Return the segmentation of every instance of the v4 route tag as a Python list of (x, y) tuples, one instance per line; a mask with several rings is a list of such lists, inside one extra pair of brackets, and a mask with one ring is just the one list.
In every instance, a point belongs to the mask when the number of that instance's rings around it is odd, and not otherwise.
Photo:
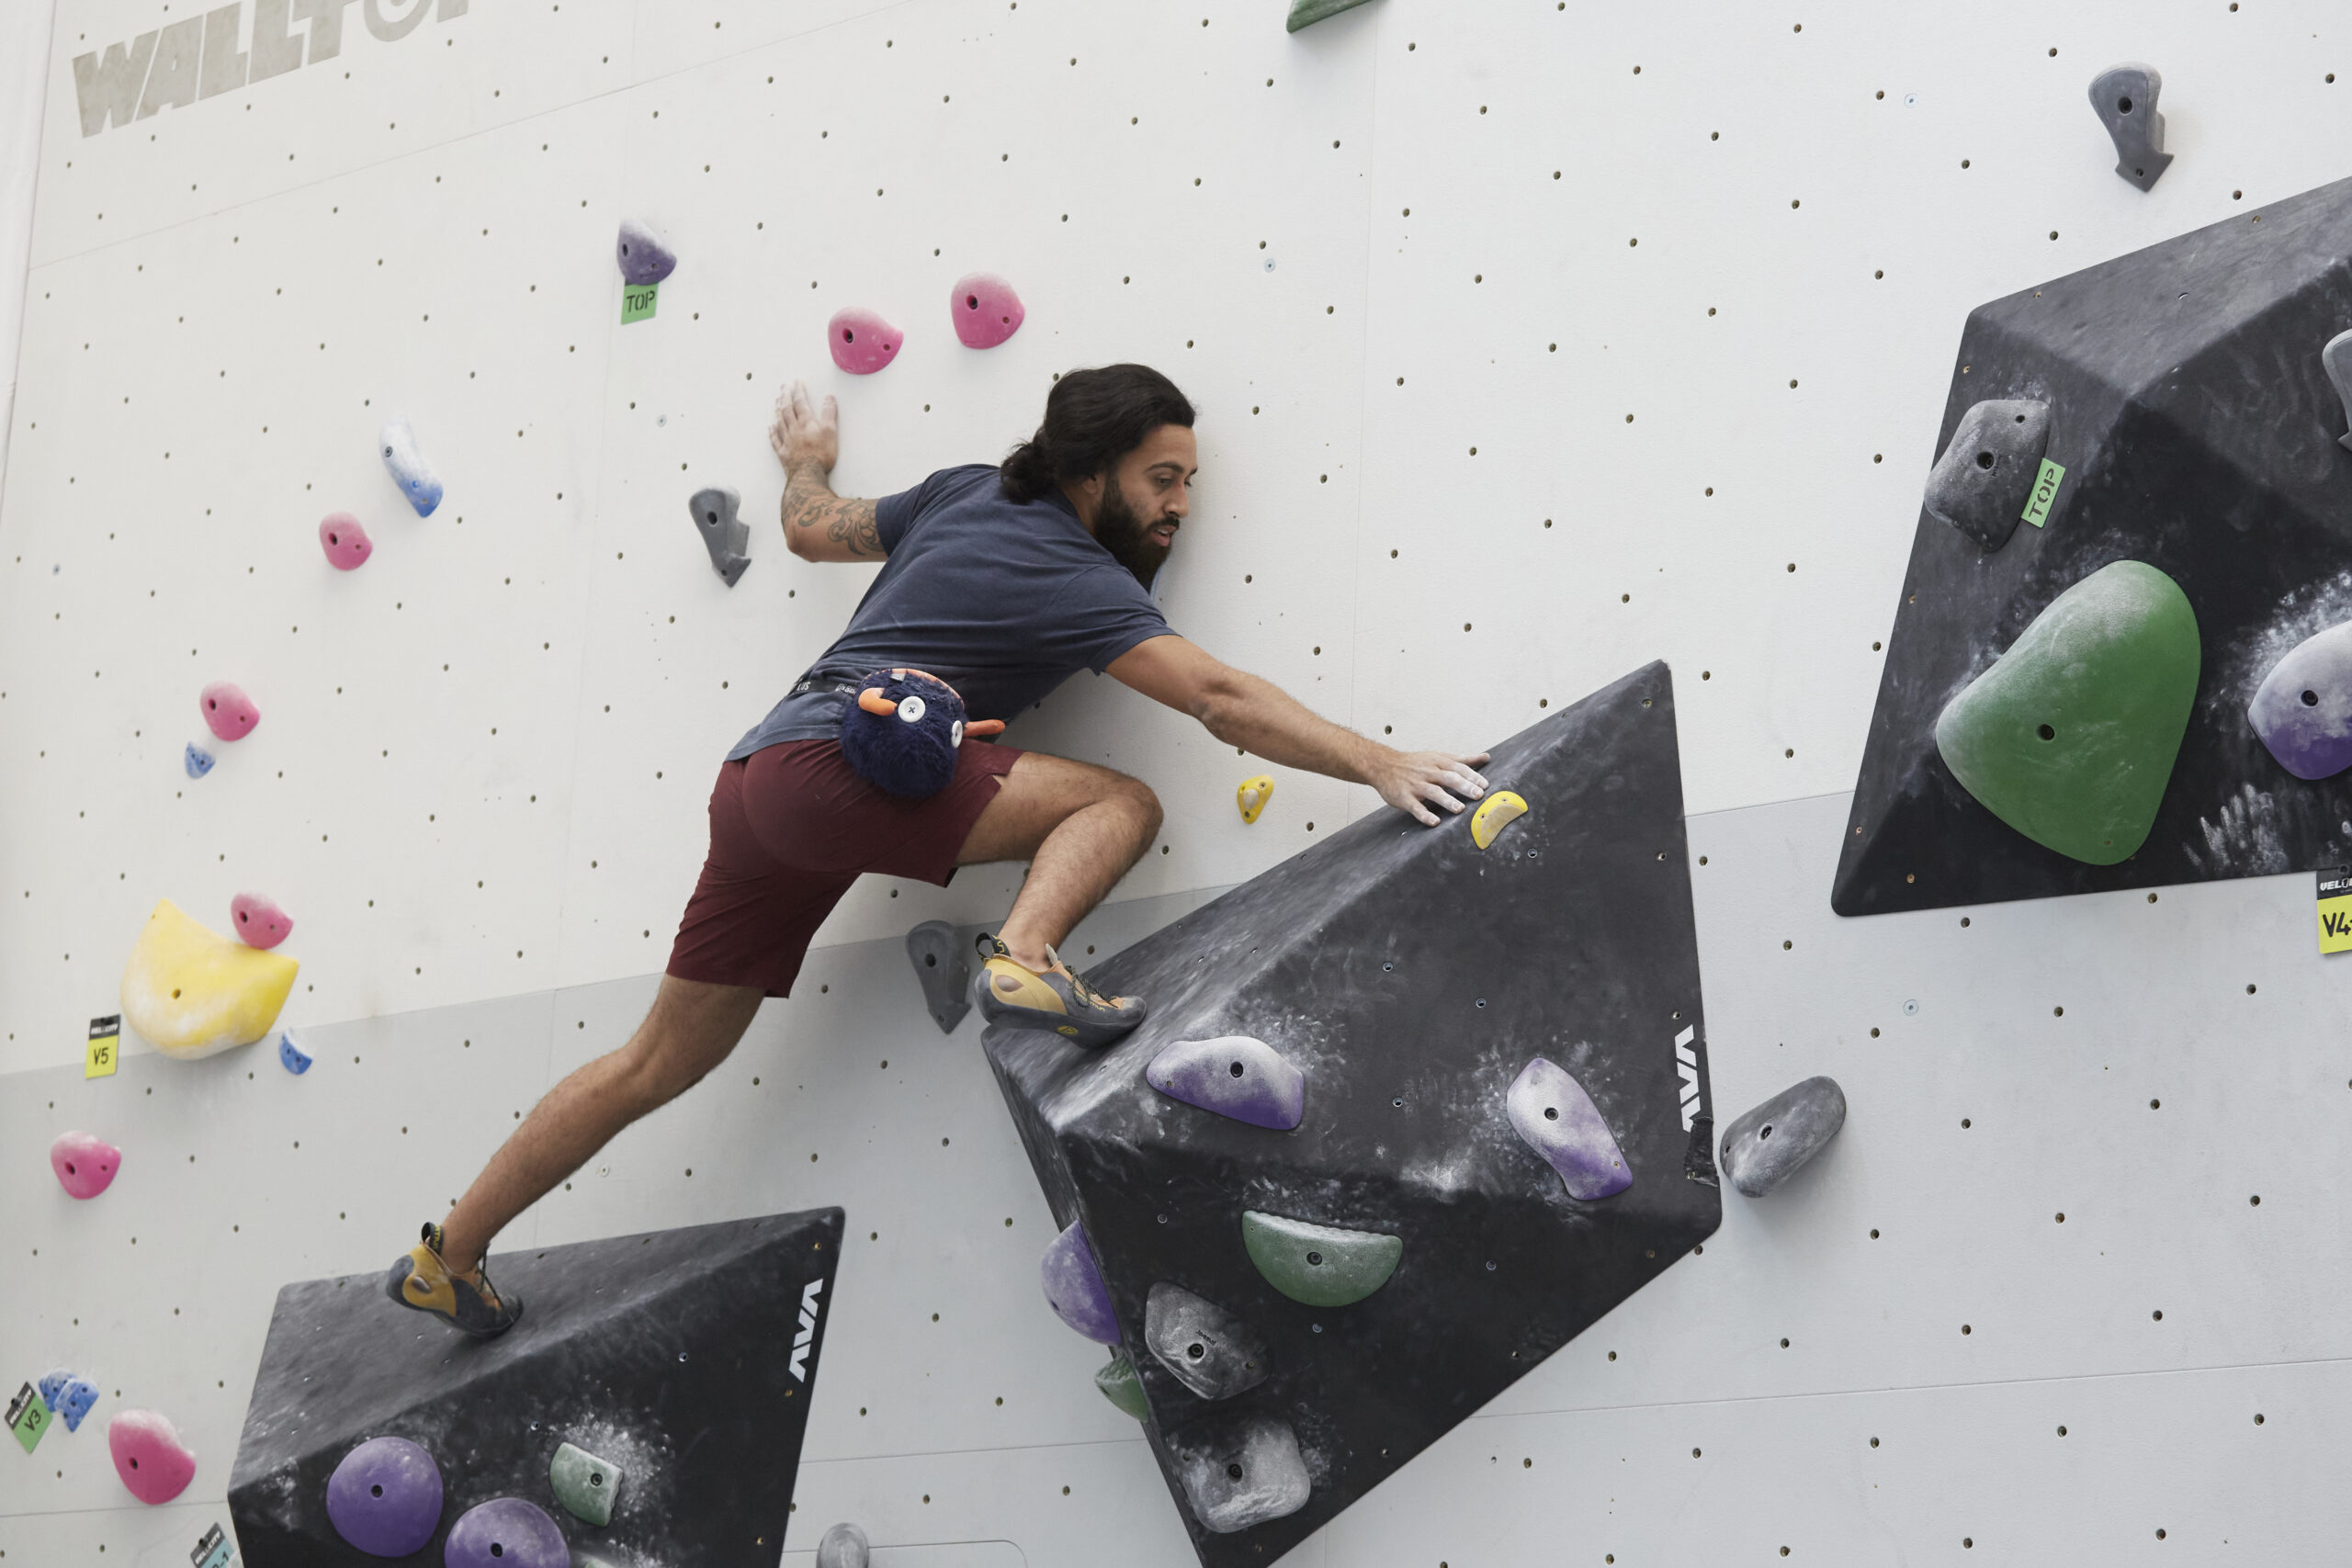
[(2352, 866), (2320, 867), (2316, 874), (2317, 917), (2320, 952), (2324, 954), (2352, 949)]

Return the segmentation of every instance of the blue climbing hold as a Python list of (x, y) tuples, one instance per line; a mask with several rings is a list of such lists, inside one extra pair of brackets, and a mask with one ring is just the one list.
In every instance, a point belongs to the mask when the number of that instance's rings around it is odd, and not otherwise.
[(278, 1054), (282, 1064), (289, 1073), (299, 1076), (306, 1072), (312, 1064), (313, 1058), (297, 1046), (289, 1033), (281, 1032)]
[(54, 1413), (62, 1417), (69, 1432), (75, 1431), (97, 1401), (100, 1391), (89, 1381), (68, 1371), (60, 1370), (44, 1376), (38, 1385), (42, 1401)]
[(187, 746), (185, 756), (185, 766), (187, 776), (192, 779), (202, 778), (209, 773), (215, 764), (215, 759), (211, 753), (201, 749), (193, 742), (189, 742)]
[(420, 518), (431, 514), (443, 498), (443, 483), (418, 448), (413, 432), (405, 418), (395, 417), (383, 425), (379, 443), (389, 473)]

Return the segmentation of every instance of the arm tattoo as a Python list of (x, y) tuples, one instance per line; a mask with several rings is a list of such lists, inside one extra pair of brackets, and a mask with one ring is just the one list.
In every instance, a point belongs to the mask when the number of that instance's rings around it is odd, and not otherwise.
[(832, 494), (821, 475), (808, 468), (791, 473), (783, 504), (783, 523), (786, 528), (822, 528), (827, 537), (856, 557), (882, 558), (886, 553), (879, 536), (874, 501), (849, 499)]

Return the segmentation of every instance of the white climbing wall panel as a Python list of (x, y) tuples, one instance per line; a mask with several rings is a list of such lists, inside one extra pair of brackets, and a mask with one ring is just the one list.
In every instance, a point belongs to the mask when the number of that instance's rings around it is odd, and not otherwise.
[[(1160, 596), (1176, 627), (1343, 722), (1401, 745), (1479, 748), (1653, 657), (1674, 662), (1716, 1098), (1724, 1118), (1801, 1076), (1838, 1076), (1854, 1119), (1822, 1161), (1763, 1203), (1727, 1194), (1723, 1232), (1295, 1553), (1309, 1565), (2318, 1560), (2341, 1554), (2351, 1272), (2336, 1186), (2352, 1077), (2344, 977), (2314, 954), (2302, 877), (1841, 922), (1827, 911), (1829, 877), (1962, 317), (1977, 302), (2343, 175), (2352, 66), (2336, 6), (2271, 0), (1920, 8), (1379, 0), (1291, 37), (1280, 0), (343, 0), (334, 55), (87, 134), (74, 62), (202, 15), (183, 0), (60, 0), (49, 49), (39, 189), (0, 525), (0, 1390), (70, 1364), (104, 1386), (94, 1425), (0, 1455), (0, 1563), (175, 1563), (215, 1518), (277, 1285), (382, 1265), (557, 1076), (624, 1038), (640, 1013), (703, 852), (702, 805), (719, 758), (840, 626), (870, 572), (797, 562), (780, 547), (766, 410), (795, 375), (842, 400), (842, 490), (878, 494), (1025, 434), (1057, 369), (1136, 357), (1169, 371), (1200, 405), (1204, 473)], [(1019, 875), (1003, 867), (941, 889), (873, 882), (845, 899), (804, 975), (713, 1082), (630, 1133), (507, 1236), (519, 1246), (839, 1202), (852, 1230), (786, 1562), (836, 1517), (860, 1518), (899, 1568), (1191, 1562), (1173, 1508), (1135, 1429), (1089, 1386), (1096, 1356), (1038, 1307), (1033, 1266), (1052, 1228), (967, 1023), (944, 1041), (923, 1016), (896, 937), (918, 919), (994, 919)], [(1168, 805), (1163, 842), (1073, 942), (1112, 951), (1372, 807), (1369, 791), (1290, 773), (1253, 829), (1230, 804), (1248, 762), (1116, 684), (1079, 678), (1010, 737), (1134, 772)], [(81, 1077), (82, 1043), (149, 908), (166, 896), (218, 928), (244, 887), (286, 905), (303, 971), (286, 1015), (320, 1059), (300, 1080), (257, 1052)], [(2084, 87), (2120, 59), (2158, 65), (2175, 164), (2145, 196), (2119, 179)], [(143, 1510), (114, 1481), (101, 1424), (125, 1404), (171, 1414), (201, 1460), (181, 1504)], [(623, 215), (662, 226), (683, 257), (652, 320), (622, 327), (611, 239)], [(944, 319), (950, 282), (975, 268), (1010, 276), (1030, 314), (1004, 348), (964, 351)], [(842, 304), (878, 309), (910, 334), (898, 364), (865, 380), (831, 369), (821, 325)], [(197, 782), (179, 764), (209, 680), (243, 682), (265, 718)], [(726, 590), (683, 515), (701, 485), (740, 489), (755, 565)], [(57, 1191), (41, 1153), (69, 1125), (121, 1144), (123, 1177), (90, 1205)], [(409, 417), (448, 495), (419, 521), (383, 476), (373, 438), (390, 412)], [(359, 573), (330, 571), (313, 536), (329, 510), (357, 513), (379, 547)], [(246, 0), (232, 9), (248, 70), (284, 54)]]

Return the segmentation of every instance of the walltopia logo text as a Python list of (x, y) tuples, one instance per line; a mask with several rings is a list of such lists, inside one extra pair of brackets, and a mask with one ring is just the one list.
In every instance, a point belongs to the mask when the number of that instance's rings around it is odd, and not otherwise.
[(141, 34), (130, 42), (76, 56), (72, 62), (83, 137), (153, 116), (166, 107), (184, 107), (336, 57), (341, 51), (345, 14), (355, 3), (369, 33), (387, 43), (403, 39), (434, 12), (442, 23), (466, 13), (469, 0), (253, 0), (250, 36), (243, 29), (243, 0)]

